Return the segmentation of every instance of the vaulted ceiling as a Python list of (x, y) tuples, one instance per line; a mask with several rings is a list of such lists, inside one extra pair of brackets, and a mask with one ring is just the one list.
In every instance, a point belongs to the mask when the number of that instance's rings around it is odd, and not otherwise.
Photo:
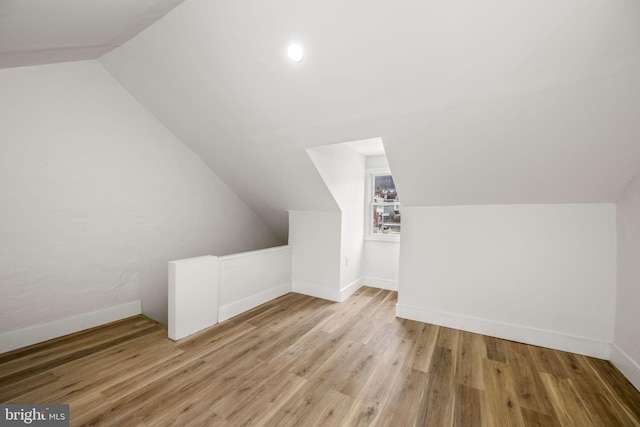
[(184, 0), (54, 0), (0, 0), (0, 68), (51, 63), (98, 58), (131, 38), (160, 18)]
[[(131, 39), (100, 58), (101, 62), (136, 98), (210, 165), (281, 236), (286, 236), (286, 209), (337, 209), (304, 149), (325, 144), (381, 137), (405, 206), (466, 204), (613, 202), (640, 167), (640, 0), (573, 0), (551, 1), (521, 0), (453, 1), (311, 0), (187, 0)], [(84, 24), (80, 13), (69, 5), (86, 1), (0, 0), (0, 24), (7, 21), (6, 5), (38, 3), (68, 14), (59, 21)], [(39, 63), (30, 46), (42, 46), (25, 35), (9, 42), (0, 25), (0, 54), (21, 57), (23, 63)], [(92, 38), (107, 30), (84, 28), (90, 45), (116, 45), (134, 34), (130, 19), (122, 21), (127, 30), (103, 43)], [(298, 41), (305, 49), (304, 61), (294, 64), (284, 55), (289, 42)], [(65, 34), (37, 16), (42, 10), (19, 15), (57, 35)], [(180, 1), (158, 1), (164, 13)], [(134, 3), (93, 0), (98, 5)]]

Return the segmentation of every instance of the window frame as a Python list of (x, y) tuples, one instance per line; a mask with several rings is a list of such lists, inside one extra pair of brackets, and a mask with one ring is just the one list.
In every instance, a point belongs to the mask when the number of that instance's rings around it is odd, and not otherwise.
[[(364, 229), (365, 240), (369, 240), (393, 242), (399, 242), (400, 240), (401, 232), (392, 234), (373, 233), (373, 227), (374, 207), (375, 177), (389, 175), (393, 176), (389, 168), (370, 168), (365, 171), (366, 175), (365, 202), (365, 231)], [(401, 210), (402, 202), (396, 202), (392, 205), (398, 205), (399, 210)]]

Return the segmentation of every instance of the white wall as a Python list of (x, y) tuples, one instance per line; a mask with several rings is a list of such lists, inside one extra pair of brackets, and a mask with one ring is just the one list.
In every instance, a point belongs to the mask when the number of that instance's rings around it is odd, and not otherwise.
[(161, 322), (167, 321), (167, 261), (209, 253), (226, 254), (261, 248), (279, 244), (260, 219), (188, 148), (149, 113), (105, 71), (98, 61), (81, 62), (0, 70), (0, 230), (0, 333), (55, 321), (141, 299), (144, 313)]
[(365, 179), (365, 156), (364, 156), (347, 147), (345, 147), (344, 153), (338, 158), (342, 161), (340, 165), (343, 195), (339, 204), (342, 211), (341, 274), (340, 287), (343, 299), (362, 286), (362, 281), (364, 257), (363, 245), (364, 239), (364, 229)]
[(398, 315), (419, 320), (538, 345), (607, 358), (609, 354), (609, 343), (613, 340), (616, 270), (616, 209), (614, 204), (586, 204), (582, 205), (511, 205), (403, 208)]
[(220, 267), (219, 282), (219, 321), (223, 321), (283, 295), (291, 292), (292, 250), (291, 246), (280, 246), (272, 248), (223, 256), (218, 258)]
[(169, 262), (169, 314), (168, 335), (171, 340), (178, 340), (286, 294), (291, 291), (291, 259), (292, 249), (289, 245), (228, 255), (219, 257), (210, 255)]
[(337, 211), (289, 211), (289, 245), (293, 247), (292, 258), (292, 291), (334, 301), (340, 301), (340, 259), (341, 213)]
[(393, 290), (398, 290), (399, 265), (400, 251), (400, 242), (388, 241), (364, 240), (364, 246), (363, 267), (364, 285), (379, 288)]
[(176, 341), (218, 323), (219, 289), (219, 266), (218, 257), (208, 255), (169, 262), (168, 293), (168, 337), (172, 340)]
[(366, 169), (384, 168), (388, 168), (389, 164), (387, 158), (385, 154), (381, 155), (367, 156), (365, 165)]
[(363, 285), (393, 290), (398, 290), (399, 252), (399, 242), (386, 241), (364, 240), (365, 228), (365, 190), (366, 168), (374, 168), (389, 167), (387, 160), (385, 155), (365, 156), (355, 151), (347, 143), (315, 147), (307, 150), (315, 165), (341, 210), (340, 281), (341, 300)]
[(612, 354), (612, 361), (640, 391), (640, 311), (638, 307), (640, 303), (640, 177), (638, 174), (627, 187), (618, 202), (618, 213), (617, 217), (618, 225), (617, 233), (618, 241), (618, 270), (614, 348)]
[(334, 144), (312, 148), (308, 150), (310, 156), (341, 211), (340, 260), (340, 278), (339, 289), (345, 298), (352, 292), (362, 285), (363, 245), (364, 233), (365, 167), (366, 157), (345, 144)]
[[(329, 198), (304, 149), (329, 143), (381, 136), (405, 206), (615, 202), (620, 190), (637, 171), (640, 127), (640, 26), (637, 0), (567, 0), (552, 2), (489, 0), (391, 2), (348, 2), (337, 0), (314, 2), (252, 2), (195, 0), (183, 2), (167, 16), (100, 60), (150, 110), (197, 152), (239, 194), (252, 204), (270, 224), (279, 224), (278, 210), (323, 210)], [(305, 24), (305, 60), (293, 65), (284, 54), (289, 37), (298, 34), (301, 21)]]
[[(393, 290), (398, 290), (400, 243), (392, 241), (386, 241), (364, 240), (364, 262), (363, 267), (364, 281), (364, 285)], [(389, 164), (386, 155), (366, 156), (366, 169), (384, 168), (388, 168)], [(402, 196), (400, 191), (400, 201)]]

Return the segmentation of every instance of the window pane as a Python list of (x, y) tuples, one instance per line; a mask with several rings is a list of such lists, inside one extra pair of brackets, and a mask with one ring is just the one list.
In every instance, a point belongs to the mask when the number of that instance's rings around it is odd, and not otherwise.
[(399, 204), (389, 203), (378, 203), (373, 206), (373, 221), (372, 234), (399, 234), (401, 230), (401, 217), (399, 209)]
[(401, 228), (400, 206), (399, 199), (395, 186), (392, 175), (389, 174), (385, 175), (373, 175), (373, 191), (371, 203), (372, 219), (371, 233), (375, 235), (396, 235), (400, 234)]
[(379, 175), (374, 177), (374, 185), (376, 201), (399, 201), (392, 175)]

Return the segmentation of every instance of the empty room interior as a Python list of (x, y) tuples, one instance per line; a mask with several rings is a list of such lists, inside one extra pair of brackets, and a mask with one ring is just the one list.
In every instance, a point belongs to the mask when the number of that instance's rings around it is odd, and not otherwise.
[(0, 405), (69, 404), (71, 425), (600, 426), (640, 426), (640, 0), (336, 1), (126, 0), (0, 0)]

